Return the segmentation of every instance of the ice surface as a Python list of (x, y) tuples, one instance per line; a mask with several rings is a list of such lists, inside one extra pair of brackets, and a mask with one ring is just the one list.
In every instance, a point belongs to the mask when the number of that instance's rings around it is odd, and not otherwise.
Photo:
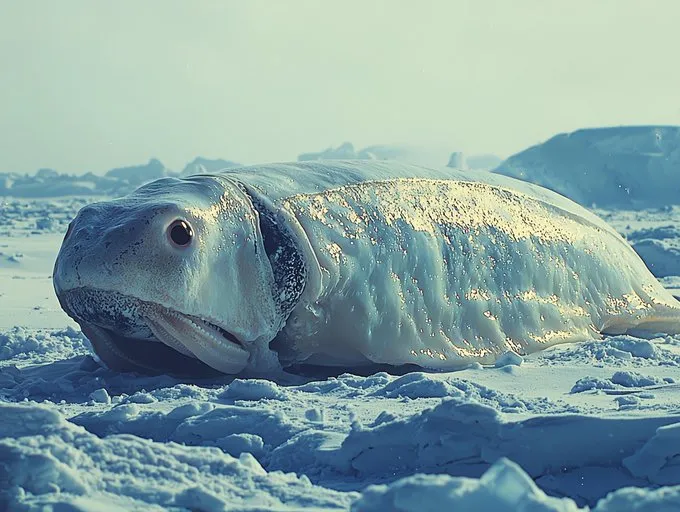
[[(51, 289), (51, 268), (67, 223), (86, 198), (50, 200), (10, 200), (0, 203), (0, 260), (0, 510), (73, 510), (90, 512), (132, 510), (429, 510), (575, 510), (588, 506), (597, 511), (671, 511), (680, 509), (680, 336), (618, 336), (561, 346), (522, 358), (521, 364), (491, 368), (475, 365), (459, 372), (320, 376), (315, 374), (283, 380), (243, 379), (186, 380), (115, 373), (100, 367), (90, 354), (87, 341), (60, 309)], [(613, 226), (632, 241), (640, 239), (677, 240), (680, 210), (676, 208), (602, 212)], [(661, 280), (667, 287), (680, 291), (680, 271)], [(39, 229), (36, 222), (45, 217), (53, 220)], [(509, 354), (506, 363), (520, 362)], [(580, 381), (582, 390), (571, 392)]]

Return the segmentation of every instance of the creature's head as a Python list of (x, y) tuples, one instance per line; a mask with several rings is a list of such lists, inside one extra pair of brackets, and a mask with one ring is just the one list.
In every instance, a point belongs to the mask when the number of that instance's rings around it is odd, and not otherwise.
[[(89, 205), (82, 209), (69, 227), (55, 265), (54, 286), (62, 308), (78, 322), (101, 359), (112, 369), (195, 374), (210, 367), (224, 373), (238, 373), (247, 367), (255, 354), (265, 349), (280, 329), (304, 285), (304, 265), (292, 241), (276, 218), (275, 214), (235, 181), (219, 176), (198, 176), (186, 179), (165, 178), (146, 185), (124, 198)], [(281, 268), (278, 260), (283, 255), (294, 261)]]

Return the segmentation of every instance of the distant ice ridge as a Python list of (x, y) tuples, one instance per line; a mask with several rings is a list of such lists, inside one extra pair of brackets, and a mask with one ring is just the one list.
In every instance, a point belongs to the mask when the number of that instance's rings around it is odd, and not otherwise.
[(159, 159), (151, 158), (148, 163), (142, 165), (128, 166), (109, 170), (105, 175), (108, 178), (116, 179), (133, 186), (138, 186), (149, 181), (165, 177), (175, 175), (175, 173), (166, 168)]
[(596, 205), (606, 208), (637, 207), (657, 207), (669, 204), (680, 204), (680, 127), (670, 126), (631, 126), (579, 130), (572, 133), (558, 135), (541, 144), (532, 147), (510, 157), (497, 167), (494, 172), (536, 183), (556, 191), (586, 206)]
[(196, 157), (193, 161), (188, 163), (180, 173), (180, 176), (183, 177), (198, 174), (203, 174), (215, 172), (225, 169), (242, 166), (239, 163), (222, 159), (215, 159), (213, 160), (202, 157)]
[(51, 197), (70, 196), (115, 195), (124, 193), (126, 184), (115, 178), (99, 176), (89, 173), (82, 175), (61, 174), (50, 169), (40, 169), (35, 176), (23, 175), (15, 173), (0, 173), (0, 197), (41, 198)]
[(103, 177), (89, 172), (83, 175), (79, 175), (60, 173), (51, 169), (41, 169), (33, 176), (14, 173), (0, 173), (0, 196), (28, 198), (38, 198), (72, 196), (94, 196), (99, 195), (114, 196), (123, 195), (133, 190), (143, 183), (163, 177), (177, 175), (168, 169), (158, 159), (151, 159), (147, 164), (118, 168), (108, 171)]
[(40, 169), (33, 175), (0, 172), (0, 197), (38, 198), (72, 196), (120, 196), (128, 193), (145, 183), (164, 177), (173, 177), (214, 172), (223, 169), (241, 165), (228, 160), (218, 159), (213, 160), (198, 156), (179, 173), (169, 169), (158, 159), (152, 158), (145, 164), (122, 167), (109, 170), (102, 176), (89, 172), (83, 175), (61, 173), (51, 169)]
[(447, 152), (440, 149), (424, 148), (407, 145), (373, 145), (357, 151), (351, 142), (346, 142), (337, 147), (330, 147), (322, 151), (317, 152), (303, 153), (298, 156), (298, 161), (323, 160), (363, 160), (367, 159), (376, 160), (395, 160), (424, 166), (439, 167), (445, 166), (447, 161), (449, 167), (460, 169), (490, 170), (501, 163), (501, 158), (491, 154), (475, 155), (467, 157), (461, 152), (453, 152), (449, 157)]

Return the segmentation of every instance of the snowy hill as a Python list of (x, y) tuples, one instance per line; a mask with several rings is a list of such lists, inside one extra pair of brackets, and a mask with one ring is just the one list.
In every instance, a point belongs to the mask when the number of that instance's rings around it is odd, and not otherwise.
[(586, 206), (598, 205), (606, 208), (627, 207), (646, 207), (680, 203), (680, 127), (662, 126), (642, 126), (638, 127), (617, 127), (579, 130), (572, 133), (557, 135), (546, 142), (532, 147), (510, 157), (497, 167), (494, 172), (536, 183), (556, 191)]

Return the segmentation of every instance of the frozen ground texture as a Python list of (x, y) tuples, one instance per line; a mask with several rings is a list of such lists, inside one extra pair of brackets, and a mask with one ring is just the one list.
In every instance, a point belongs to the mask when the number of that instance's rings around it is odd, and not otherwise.
[(556, 191), (586, 206), (596, 205), (605, 208), (656, 207), (679, 203), (680, 191), (680, 127), (662, 126), (641, 126), (588, 129), (558, 135), (543, 143), (532, 147), (510, 157), (497, 167), (495, 172), (539, 184)]
[[(621, 336), (559, 347), (524, 358), (509, 354), (493, 369), (476, 366), (454, 373), (422, 373), (291, 377), (285, 381), (227, 378), (199, 381), (115, 373), (100, 367), (90, 355), (87, 342), (74, 324), (62, 314), (51, 290), (51, 267), (68, 220), (87, 199), (79, 198), (44, 201), (7, 200), (1, 203), (0, 262), (0, 510), (213, 510), (348, 510), (365, 511), (488, 510), (563, 511), (590, 508), (601, 511), (636, 510), (678, 510), (680, 498), (680, 337), (660, 336), (649, 339)], [(637, 211), (598, 212), (631, 240), (679, 242), (680, 208)], [(680, 273), (675, 266), (661, 279), (668, 287), (680, 289)]]

